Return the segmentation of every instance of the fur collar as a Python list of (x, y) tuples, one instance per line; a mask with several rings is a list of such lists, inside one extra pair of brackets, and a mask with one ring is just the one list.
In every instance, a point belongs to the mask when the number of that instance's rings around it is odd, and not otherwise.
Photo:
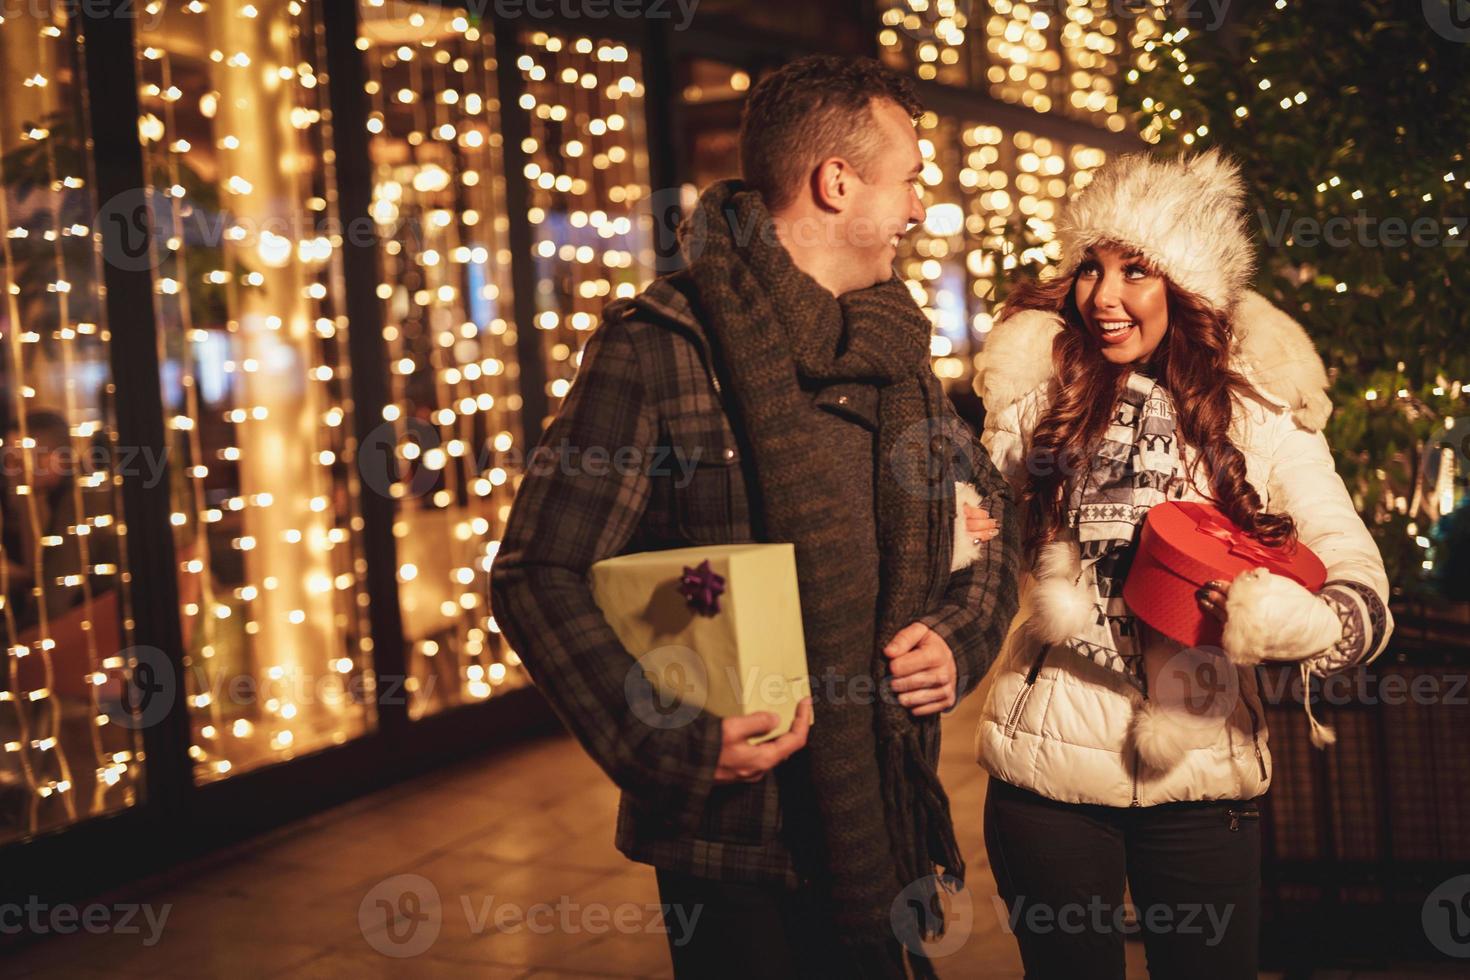
[[(1331, 411), (1326, 370), (1312, 342), (1300, 324), (1255, 292), (1244, 292), (1233, 318), (1235, 332), (1231, 363), (1265, 402), (1290, 411), (1297, 422), (1312, 431), (1321, 431)], [(989, 412), (1000, 412), (1052, 379), (1051, 351), (1053, 338), (1062, 328), (1060, 317), (1039, 311), (1022, 311), (998, 323), (989, 334), (981, 359), (975, 387)]]

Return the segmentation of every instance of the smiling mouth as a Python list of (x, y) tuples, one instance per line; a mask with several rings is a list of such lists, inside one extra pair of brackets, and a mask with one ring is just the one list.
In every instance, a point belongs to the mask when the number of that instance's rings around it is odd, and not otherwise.
[(1128, 339), (1138, 327), (1137, 322), (1130, 320), (1115, 320), (1111, 321), (1097, 321), (1102, 341), (1109, 344), (1118, 344)]

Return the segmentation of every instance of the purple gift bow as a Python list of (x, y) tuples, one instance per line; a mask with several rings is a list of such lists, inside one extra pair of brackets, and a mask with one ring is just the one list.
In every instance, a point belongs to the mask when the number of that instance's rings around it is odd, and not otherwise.
[(706, 559), (696, 567), (684, 567), (678, 590), (692, 609), (703, 615), (712, 616), (720, 612), (719, 599), (725, 590), (725, 579), (711, 568), (710, 562)]

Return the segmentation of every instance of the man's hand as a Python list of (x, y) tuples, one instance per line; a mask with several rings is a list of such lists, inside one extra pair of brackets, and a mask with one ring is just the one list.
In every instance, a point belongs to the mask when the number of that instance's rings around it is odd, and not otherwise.
[(812, 702), (809, 696), (799, 703), (792, 727), (787, 733), (765, 743), (750, 745), (746, 740), (770, 732), (780, 721), (773, 712), (760, 712), (722, 719), (723, 740), (714, 778), (715, 783), (757, 782), (788, 757), (805, 746), (813, 714)]
[(924, 624), (916, 622), (899, 631), (883, 650), (890, 660), (891, 686), (901, 704), (917, 717), (941, 712), (953, 706), (957, 699), (956, 689), (957, 669), (953, 654), (945, 640)]

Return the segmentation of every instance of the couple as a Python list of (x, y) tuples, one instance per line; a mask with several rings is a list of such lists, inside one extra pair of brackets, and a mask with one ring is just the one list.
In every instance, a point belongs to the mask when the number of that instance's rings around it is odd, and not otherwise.
[[(1320, 361), (1299, 326), (1246, 289), (1251, 258), (1236, 171), (1213, 154), (1173, 163), (1126, 157), (1105, 168), (1068, 208), (1060, 276), (1019, 289), (986, 345), (984, 447), (959, 422), (928, 365), (930, 324), (892, 269), (898, 238), (925, 214), (914, 185), (923, 164), (914, 124), (922, 110), (909, 80), (866, 59), (802, 58), (762, 80), (749, 97), (740, 133), (742, 180), (710, 187), (680, 233), (688, 268), (608, 307), (547, 441), (605, 448), (671, 449), (699, 462), (688, 480), (650, 472), (530, 474), (521, 483), (492, 575), (496, 619), (560, 717), (622, 791), (616, 842), (626, 856), (655, 866), (662, 902), (701, 907), (695, 935), (670, 947), (677, 977), (933, 977), (919, 939), (943, 929), (935, 894), (964, 877), (947, 798), (936, 776), (940, 716), (986, 679), (976, 755), (991, 775), (984, 820), (989, 859), (1030, 976), (1123, 976), (1123, 937), (1116, 928), (1126, 880), (1138, 910), (1212, 907), (1215, 929), (1143, 928), (1154, 975), (1255, 976), (1260, 849), (1256, 803), (1270, 781), (1265, 729), (1251, 663), (1290, 659), (1317, 673), (1353, 666), (1382, 650), (1389, 627), (1383, 566), (1342, 485), (1319, 430), (1328, 410)], [(633, 710), (647, 684), (593, 602), (585, 574), (592, 563), (620, 553), (748, 541), (793, 542), (815, 704), (805, 701), (790, 732), (752, 747), (776, 721), (760, 714), (657, 728)], [(1125, 499), (1139, 517), (1153, 502), (1208, 499), (1264, 541), (1296, 535), (1327, 562), (1329, 583), (1317, 595), (1262, 571), (1201, 589), (1200, 605), (1226, 621), (1226, 648), (1240, 682), (1239, 708), (1206, 732), (1176, 725), (1148, 684), (1178, 647), (1130, 617), (1118, 591), (1137, 536), (1131, 522), (1087, 520), (1088, 512)], [(1026, 465), (1039, 449), (1086, 464), (1063, 469)], [(1071, 905), (1086, 912), (1080, 928), (1045, 928)], [(881, 697), (830, 696), (862, 681), (883, 684)]]

